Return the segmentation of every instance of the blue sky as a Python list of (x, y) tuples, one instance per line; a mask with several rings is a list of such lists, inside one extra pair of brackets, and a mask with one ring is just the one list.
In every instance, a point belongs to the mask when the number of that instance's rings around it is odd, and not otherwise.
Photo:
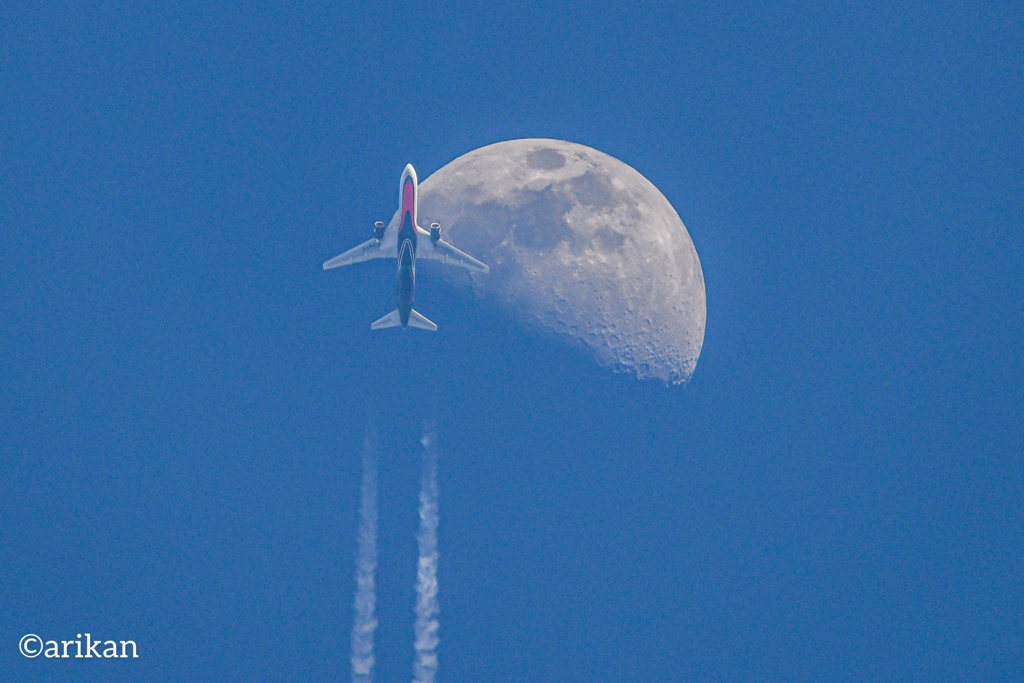
[[(424, 418), (436, 420), (441, 458), (441, 681), (1006, 680), (1022, 670), (1024, 494), (1022, 367), (1024, 229), (1024, 18), (1018, 4), (786, 5), (643, 3), (588, 6), (551, 3), (467, 4), (128, 6), (36, 3), (0, 8), (0, 564), (0, 670), (10, 680), (347, 680), (360, 447), (369, 414), (381, 430), (378, 680), (410, 677), (419, 439)], [(370, 235), (374, 220), (392, 215), (400, 169), (412, 161), (422, 177), (479, 145), (520, 137), (557, 137), (592, 146), (635, 166), (669, 198), (690, 230), (707, 280), (708, 320), (703, 353), (691, 384), (671, 389), (598, 368), (586, 353), (533, 333), (421, 267), (416, 306), (442, 325), (442, 334), (370, 334), (368, 323), (394, 307), (393, 265), (379, 262), (325, 275), (321, 262)], [(82, 632), (139, 642), (139, 661), (28, 661), (16, 649), (25, 632), (64, 640)]]

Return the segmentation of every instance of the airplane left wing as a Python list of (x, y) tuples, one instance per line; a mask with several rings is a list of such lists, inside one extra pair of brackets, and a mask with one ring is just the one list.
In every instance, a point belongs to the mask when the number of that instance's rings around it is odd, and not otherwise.
[(430, 239), (421, 239), (417, 252), (417, 257), (440, 261), (460, 266), (469, 270), (484, 273), (489, 272), (489, 267), (471, 256), (453, 246), (442, 239), (438, 239), (436, 242)]
[(388, 246), (382, 241), (372, 238), (365, 242), (329, 260), (322, 265), (324, 270), (380, 258), (397, 258), (394, 240), (390, 240)]

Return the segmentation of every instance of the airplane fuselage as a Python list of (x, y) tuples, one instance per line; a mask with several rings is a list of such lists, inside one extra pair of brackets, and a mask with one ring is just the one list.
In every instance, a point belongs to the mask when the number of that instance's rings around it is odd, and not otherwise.
[(419, 230), (417, 224), (418, 194), (418, 180), (414, 169), (410, 163), (403, 172), (400, 183), (400, 195), (401, 221), (397, 236), (398, 270), (398, 310), (402, 328), (407, 326), (412, 308), (415, 288), (415, 267), (417, 239)]

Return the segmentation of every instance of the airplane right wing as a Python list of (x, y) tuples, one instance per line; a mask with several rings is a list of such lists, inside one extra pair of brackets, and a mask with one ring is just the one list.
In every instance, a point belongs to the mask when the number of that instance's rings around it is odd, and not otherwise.
[(322, 265), (324, 270), (380, 258), (397, 258), (395, 240), (388, 240), (386, 246), (385, 241), (378, 241), (374, 237), (365, 242), (329, 260)]
[(416, 255), (431, 260), (437, 260), (459, 266), (468, 270), (485, 273), (489, 272), (488, 266), (450, 244), (442, 239), (435, 241), (428, 239), (422, 239)]

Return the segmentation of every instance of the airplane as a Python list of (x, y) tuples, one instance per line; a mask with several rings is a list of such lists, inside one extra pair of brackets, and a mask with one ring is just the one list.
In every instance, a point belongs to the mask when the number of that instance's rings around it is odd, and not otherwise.
[(398, 308), (371, 324), (371, 329), (376, 330), (400, 326), (436, 331), (437, 325), (412, 308), (414, 294), (416, 261), (418, 257), (457, 265), (472, 271), (484, 273), (490, 272), (488, 266), (456, 248), (441, 238), (440, 223), (431, 223), (429, 232), (418, 225), (418, 177), (412, 164), (407, 164), (401, 176), (399, 197), (400, 219), (396, 229), (389, 229), (382, 220), (375, 223), (373, 238), (323, 263), (324, 270), (379, 258), (396, 258), (398, 263)]

